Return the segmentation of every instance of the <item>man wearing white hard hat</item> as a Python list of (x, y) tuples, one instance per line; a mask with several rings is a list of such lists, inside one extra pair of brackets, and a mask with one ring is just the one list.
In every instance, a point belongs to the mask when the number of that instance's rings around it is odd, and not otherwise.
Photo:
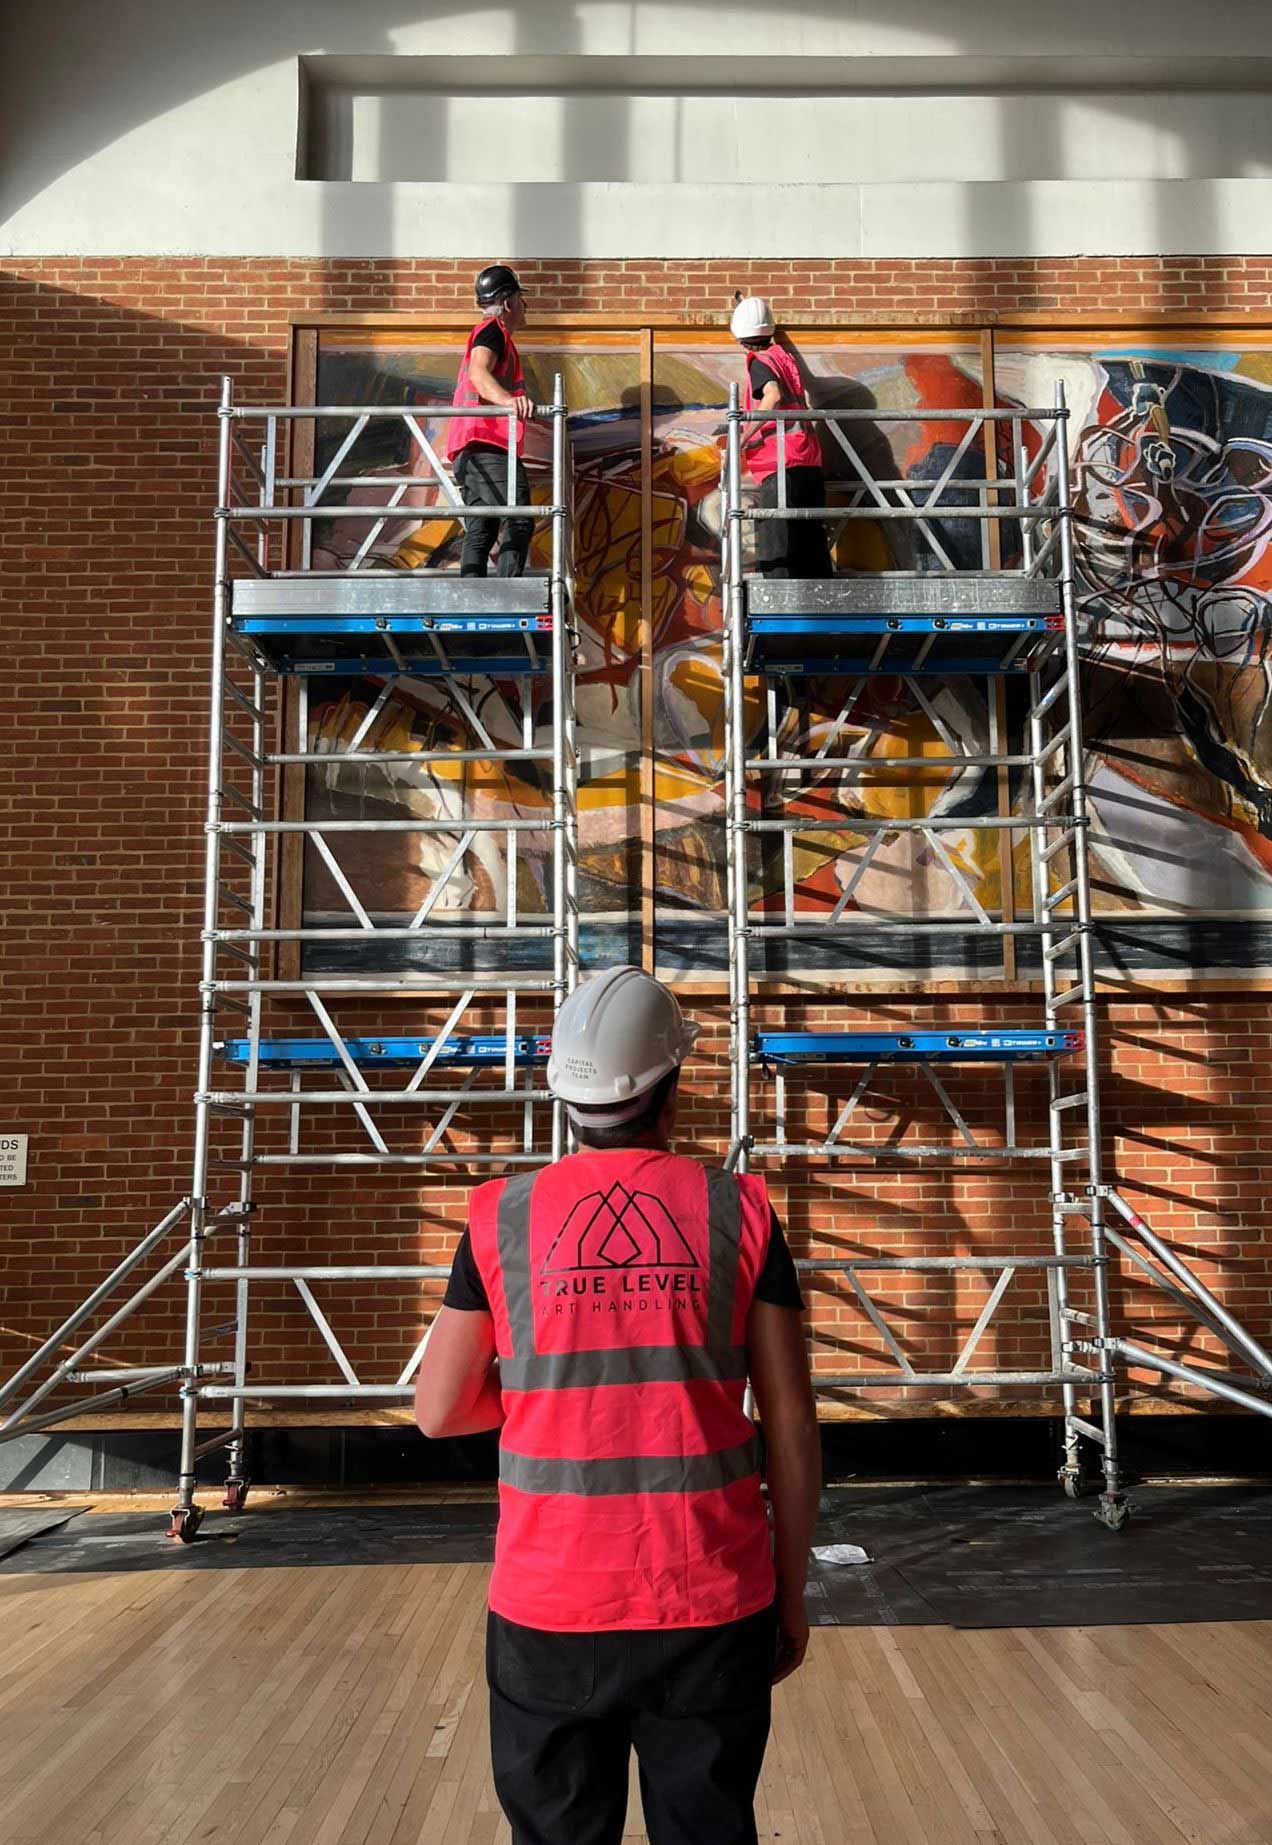
[[(469, 1220), (418, 1376), (416, 1418), (429, 1437), (500, 1429), (500, 1515), (486, 1640), (494, 1782), (517, 1845), (618, 1845), (625, 1827), (630, 1750), (635, 1747), (651, 1845), (753, 1845), (755, 1791), (769, 1731), (771, 1685), (800, 1666), (809, 1636), (802, 1595), (820, 1484), (819, 1444), (796, 1273), (761, 1177), (716, 1170), (670, 1150), (680, 1070), (698, 1035), (668, 988), (634, 967), (620, 966), (588, 979), (560, 1007), (547, 1080), (565, 1106), (580, 1150), (539, 1171), (477, 1186), (470, 1199)], [(743, 1403), (749, 1375), (763, 1422), (772, 1533), (766, 1516), (756, 1432)]]
[[(747, 296), (736, 302), (730, 329), (746, 353), (745, 410), (765, 412), (809, 407), (795, 357), (775, 340), (775, 322), (771, 304), (760, 296)], [(834, 574), (823, 520), (762, 520), (756, 524), (757, 572), (763, 576), (805, 579), (828, 578)], [(825, 481), (820, 443), (814, 423), (785, 422), (785, 503), (792, 508), (825, 508)], [(759, 488), (759, 505), (776, 508), (783, 461), (776, 422), (743, 426), (743, 460)]]

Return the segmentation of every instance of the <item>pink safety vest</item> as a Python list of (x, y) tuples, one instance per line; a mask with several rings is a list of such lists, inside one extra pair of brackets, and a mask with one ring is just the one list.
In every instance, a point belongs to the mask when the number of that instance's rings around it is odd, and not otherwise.
[[(503, 359), (493, 368), (496, 379), (507, 390), (516, 395), (524, 394), (525, 382), (519, 351), (513, 338), (496, 315), (489, 315), (475, 326), (469, 336), (460, 366), (452, 402), (458, 407), (483, 409), (484, 415), (448, 419), (447, 455), (451, 458), (470, 443), (479, 442), (508, 450), (508, 417), (506, 412), (497, 412), (480, 398), (469, 381), (469, 363), (474, 341), (487, 326), (498, 323), (504, 333), (505, 347)], [(516, 453), (521, 454), (524, 443), (524, 423), (516, 424)]]
[(762, 1177), (727, 1174), (665, 1151), (628, 1149), (574, 1154), (536, 1173), (487, 1182), (470, 1195), (470, 1240), (494, 1319), (505, 1419), (500, 1438), (500, 1515), (489, 1606), (511, 1622), (553, 1631), (698, 1627), (738, 1620), (769, 1605), (775, 1584), (754, 1427), (744, 1409), (747, 1317), (770, 1235), (770, 1209)]
[[(776, 374), (782, 392), (778, 408), (807, 407), (807, 400), (796, 362), (786, 350), (771, 342), (767, 348), (746, 354), (745, 410), (753, 410), (754, 402), (750, 378), (750, 358), (758, 358)], [(776, 424), (765, 424), (761, 433), (752, 428), (744, 431), (744, 460), (751, 477), (758, 481), (779, 472), (779, 456)], [(785, 459), (787, 467), (822, 466), (822, 453), (815, 426), (787, 421), (785, 428)]]

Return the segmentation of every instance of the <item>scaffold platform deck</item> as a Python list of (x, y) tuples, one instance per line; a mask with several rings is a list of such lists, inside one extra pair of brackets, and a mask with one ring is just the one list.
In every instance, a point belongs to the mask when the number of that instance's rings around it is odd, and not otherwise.
[(327, 618), (410, 618), (441, 623), (459, 619), (486, 625), (508, 618), (551, 617), (550, 579), (543, 575), (466, 577), (426, 569), (394, 572), (287, 573), (235, 578), (230, 581), (230, 613), (234, 619)]
[(775, 677), (1028, 674), (1063, 644), (1063, 619), (1054, 582), (1019, 576), (1002, 579), (963, 576), (947, 581), (920, 576), (821, 580), (745, 577), (746, 623), (745, 663), (747, 670)]
[(256, 663), (278, 674), (320, 675), (398, 672), (421, 678), (474, 674), (499, 677), (548, 674), (552, 668), (550, 584), (548, 577), (467, 578), (424, 571), (276, 575), (233, 579), (229, 587), (229, 631)]

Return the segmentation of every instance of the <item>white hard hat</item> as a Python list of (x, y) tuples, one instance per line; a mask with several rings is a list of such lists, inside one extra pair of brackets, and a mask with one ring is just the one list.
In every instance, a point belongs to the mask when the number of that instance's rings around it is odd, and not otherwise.
[(775, 323), (771, 305), (766, 299), (756, 296), (746, 296), (735, 306), (731, 320), (731, 334), (740, 340), (773, 335)]
[(555, 1096), (586, 1111), (586, 1121), (599, 1127), (617, 1125), (640, 1114), (648, 1091), (688, 1055), (698, 1035), (698, 1027), (684, 1018), (674, 994), (659, 981), (630, 964), (608, 968), (580, 985), (562, 1004), (555, 1023), (547, 1072), (547, 1084)]

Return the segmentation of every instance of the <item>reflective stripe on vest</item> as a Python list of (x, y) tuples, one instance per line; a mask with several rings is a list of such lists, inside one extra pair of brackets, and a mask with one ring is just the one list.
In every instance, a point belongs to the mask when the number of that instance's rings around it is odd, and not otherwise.
[[(745, 408), (749, 411), (756, 407), (750, 376), (750, 360), (757, 358), (777, 376), (781, 393), (778, 408), (807, 407), (807, 400), (797, 364), (791, 354), (774, 342), (767, 347), (747, 355), (745, 367)], [(779, 453), (776, 423), (761, 425), (760, 437), (748, 446), (744, 435), (744, 457), (749, 473), (758, 481), (779, 472)], [(787, 467), (822, 465), (821, 447), (814, 426), (788, 421), (785, 425), (785, 461)]]
[(759, 1443), (754, 1437), (736, 1447), (700, 1454), (668, 1456), (637, 1456), (592, 1460), (533, 1457), (502, 1451), (500, 1477), (503, 1482), (525, 1493), (591, 1496), (644, 1494), (682, 1494), (721, 1488), (754, 1475), (759, 1470)]
[(547, 1354), (534, 1354), (500, 1360), (500, 1379), (503, 1389), (517, 1391), (631, 1385), (647, 1382), (743, 1379), (747, 1373), (747, 1356), (745, 1346), (730, 1346), (722, 1355), (697, 1346), (648, 1346)]
[[(471, 355), (475, 341), (485, 328), (493, 324), (499, 326), (505, 341), (504, 357), (494, 369), (496, 380), (515, 396), (525, 394), (525, 381), (520, 356), (515, 341), (498, 316), (489, 315), (473, 328), (467, 341), (452, 401), (454, 406), (475, 409), (484, 409), (484, 414), (448, 420), (447, 454), (452, 457), (470, 443), (479, 442), (507, 450), (509, 425), (507, 413), (493, 413), (493, 406), (486, 406), (470, 382), (469, 371)], [(520, 454), (524, 444), (525, 425), (519, 422), (516, 426), (516, 452)]]

